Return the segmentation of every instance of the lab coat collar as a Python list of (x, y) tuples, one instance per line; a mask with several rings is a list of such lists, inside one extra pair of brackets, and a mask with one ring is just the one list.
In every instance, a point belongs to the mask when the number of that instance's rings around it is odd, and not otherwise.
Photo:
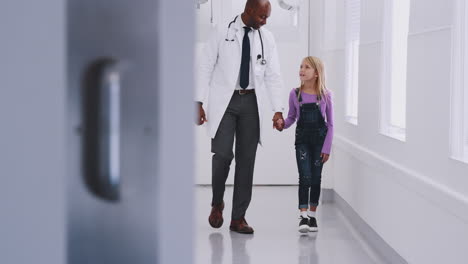
[[(243, 32), (243, 28), (246, 27), (246, 26), (241, 17), (241, 14), (239, 14), (235, 24), (236, 28), (236, 30), (238, 30), (242, 29), (242, 34)], [(256, 30), (253, 28), (251, 28), (251, 31), (253, 32)]]
[[(241, 16), (240, 14), (237, 18), (235, 25), (236, 31), (237, 31), (236, 34), (235, 33), (237, 39), (240, 46), (242, 45), (242, 40), (244, 35), (244, 31), (243, 27), (246, 26), (242, 20)], [(255, 29), (251, 28), (253, 30), (250, 32), (254, 32)]]

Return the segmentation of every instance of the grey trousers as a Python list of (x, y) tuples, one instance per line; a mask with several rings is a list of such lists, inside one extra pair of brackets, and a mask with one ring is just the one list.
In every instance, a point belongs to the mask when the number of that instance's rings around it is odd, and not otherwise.
[(233, 149), (234, 137), (235, 139), (235, 159), (236, 163), (234, 184), (233, 203), (231, 218), (233, 220), (237, 220), (245, 216), (246, 211), (250, 203), (252, 194), (252, 186), (255, 161), (260, 132), (257, 100), (255, 93), (240, 95), (236, 92), (233, 95), (219, 126), (216, 134), (211, 143), (211, 150), (214, 154), (212, 158), (212, 188), (213, 194), (212, 205), (214, 205), (222, 203), (225, 190), (225, 185), (229, 172), (231, 163), (234, 157)]

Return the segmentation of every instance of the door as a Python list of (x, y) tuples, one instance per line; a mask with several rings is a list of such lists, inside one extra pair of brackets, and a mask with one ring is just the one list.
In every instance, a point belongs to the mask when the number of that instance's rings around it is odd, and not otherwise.
[[(184, 209), (184, 214), (177, 216), (176, 209), (182, 204), (192, 200), (192, 131), (193, 127), (192, 72), (192, 56), (193, 35), (191, 27), (194, 8), (192, 1), (154, 0), (150, 1), (104, 0), (69, 0), (68, 5), (68, 132), (67, 139), (68, 147), (67, 203), (68, 263), (127, 263), (191, 263), (191, 208)], [(166, 23), (176, 12), (179, 19), (173, 23)], [(189, 32), (181, 34), (181, 24)]]

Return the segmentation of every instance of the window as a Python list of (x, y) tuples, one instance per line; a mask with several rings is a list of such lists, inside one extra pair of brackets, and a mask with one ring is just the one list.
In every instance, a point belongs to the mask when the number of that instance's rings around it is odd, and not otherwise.
[(468, 79), (464, 76), (468, 76), (468, 55), (466, 47), (468, 43), (468, 4), (463, 0), (457, 0), (455, 6), (454, 14), (455, 14), (452, 55), (453, 70), (452, 74), (451, 99), (451, 156), (454, 158), (468, 163)]
[(358, 121), (358, 85), (359, 63), (360, 26), (360, 0), (346, 0), (345, 13), (346, 36), (345, 41), (345, 85), (346, 107), (346, 120), (351, 123), (357, 125)]
[(383, 55), (384, 71), (381, 97), (381, 121), (380, 127), (381, 133), (400, 140), (405, 141), (406, 127), (406, 90), (407, 56), (407, 45), (409, 25), (410, 5), (410, 0), (385, 0)]

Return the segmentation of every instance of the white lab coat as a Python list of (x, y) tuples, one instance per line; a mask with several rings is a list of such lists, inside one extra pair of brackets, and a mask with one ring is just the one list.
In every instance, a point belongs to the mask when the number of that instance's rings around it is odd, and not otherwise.
[[(204, 48), (201, 56), (198, 71), (198, 81), (195, 96), (195, 101), (203, 102), (203, 106), (206, 112), (208, 133), (211, 138), (215, 137), (217, 131), (222, 118), (226, 110), (237, 84), (240, 69), (243, 32), (241, 25), (241, 16), (239, 16), (234, 24), (233, 22), (228, 32), (228, 23), (216, 27), (211, 35)], [(279, 60), (275, 40), (271, 32), (262, 26), (260, 29), (263, 41), (264, 51), (264, 55), (267, 62), (266, 65), (261, 65), (259, 60), (257, 60), (257, 55), (262, 54), (260, 37), (256, 29), (251, 39), (251, 62), (250, 66), (254, 76), (253, 80), (258, 104), (260, 124), (260, 142), (262, 142), (264, 127), (271, 128), (272, 124), (271, 120), (275, 112), (282, 112), (284, 108), (282, 102), (282, 95), (283, 83), (281, 78)], [(267, 113), (263, 113), (263, 109), (272, 109)], [(263, 121), (269, 121), (266, 125)]]

